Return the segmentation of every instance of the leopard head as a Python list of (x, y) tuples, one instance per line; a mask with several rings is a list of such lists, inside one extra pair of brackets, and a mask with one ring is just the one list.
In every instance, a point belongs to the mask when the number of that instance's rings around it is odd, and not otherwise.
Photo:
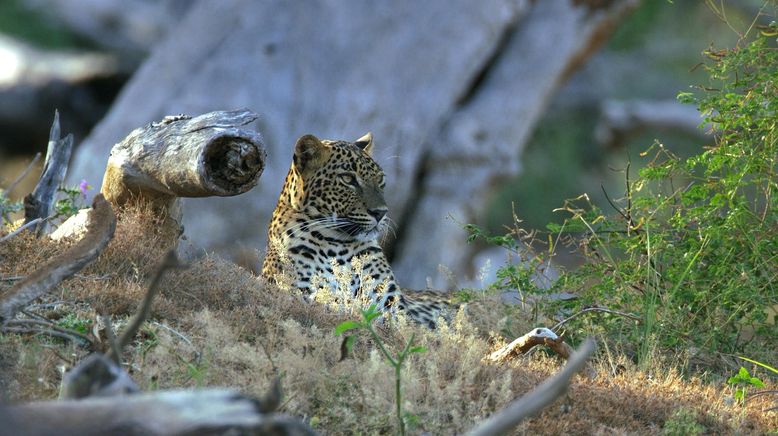
[(384, 197), (385, 176), (383, 171), (371, 156), (373, 145), (372, 135), (369, 133), (353, 142), (321, 140), (312, 135), (305, 135), (299, 138), (295, 145), (292, 167), (290, 173), (293, 179), (288, 187), (292, 208), (304, 214), (307, 219), (311, 229), (317, 229), (328, 234), (336, 234), (338, 238), (350, 240), (365, 240), (375, 238), (387, 224), (386, 215), (388, 211)]

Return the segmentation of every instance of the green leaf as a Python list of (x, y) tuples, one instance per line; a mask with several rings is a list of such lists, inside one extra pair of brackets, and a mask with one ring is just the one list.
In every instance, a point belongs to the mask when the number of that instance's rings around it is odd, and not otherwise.
[(338, 336), (349, 330), (362, 328), (363, 324), (359, 322), (351, 320), (343, 322), (337, 326), (334, 333)]
[(370, 322), (374, 319), (380, 316), (381, 316), (381, 312), (370, 312), (366, 314), (365, 313), (365, 318), (368, 323)]
[(418, 346), (410, 348), (409, 353), (423, 353), (428, 351), (428, 349), (426, 347), (422, 346)]
[(755, 377), (751, 377), (749, 381), (749, 384), (758, 388), (762, 388), (765, 386), (763, 382), (759, 378)]

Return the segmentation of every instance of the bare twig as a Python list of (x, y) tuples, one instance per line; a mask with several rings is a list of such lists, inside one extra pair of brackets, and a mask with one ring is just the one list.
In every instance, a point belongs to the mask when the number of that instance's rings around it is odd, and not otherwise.
[(0, 242), (4, 242), (17, 235), (28, 228), (35, 226), (44, 220), (40, 218), (36, 218), (36, 219), (24, 224), (10, 233), (0, 238)]
[(604, 186), (604, 185), (601, 184), (601, 189), (607, 201), (613, 209), (619, 213), (623, 218), (629, 222), (629, 217), (620, 209), (622, 208), (617, 207), (611, 199)]
[[(17, 328), (26, 328), (32, 332), (34, 329), (36, 333), (49, 330), (71, 336), (81, 340), (87, 343), (92, 347), (94, 344), (93, 340), (87, 336), (77, 331), (59, 326), (47, 320), (39, 319), (14, 319), (7, 322), (5, 326), (14, 326)], [(6, 331), (6, 327), (4, 327), (1, 331)], [(33, 327), (31, 326), (37, 326), (38, 328)]]
[(37, 152), (31, 161), (22, 173), (12, 182), (8, 186), (4, 191), (9, 193), (13, 191), (18, 184), (27, 176), (37, 162), (41, 157), (41, 152)]
[(114, 213), (111, 207), (99, 193), (95, 198), (90, 213), (91, 218), (85, 237), (80, 241), (13, 286), (0, 302), (0, 325), (14, 318), (15, 314), (36, 299), (47, 293), (51, 289), (63, 280), (72, 276), (97, 258), (112, 238), (115, 230), (116, 220)]
[(602, 312), (617, 315), (631, 319), (639, 322), (643, 320), (639, 316), (606, 308), (598, 307), (590, 307), (580, 311), (561, 321), (554, 325), (551, 330), (556, 331), (563, 325), (573, 319), (585, 313), (592, 312)]
[(751, 398), (763, 395), (767, 395), (778, 394), (778, 390), (762, 390), (764, 391), (750, 392), (749, 391), (748, 397)]
[(526, 418), (536, 414), (566, 392), (572, 376), (580, 371), (585, 366), (588, 359), (593, 353), (595, 349), (595, 341), (589, 337), (572, 355), (563, 369), (558, 373), (545, 381), (533, 391), (514, 401), (506, 407), (478, 425), (467, 434), (471, 436), (503, 435), (507, 433)]
[(170, 250), (161, 263), (152, 279), (147, 292), (132, 319), (117, 340), (117, 348), (112, 350), (107, 356), (115, 362), (120, 362), (120, 353), (130, 342), (134, 337), (142, 324), (149, 315), (152, 301), (158, 290), (160, 281), (163, 275), (168, 269), (185, 267), (178, 260), (174, 250)]
[[(121, 354), (121, 348), (118, 346), (117, 339), (113, 331), (113, 326), (109, 315), (105, 314), (100, 316), (105, 324), (106, 338), (108, 343), (111, 351), (111, 355), (120, 356)], [(118, 361), (114, 361), (115, 363), (120, 364)]]
[(2, 333), (34, 334), (42, 334), (54, 337), (58, 337), (72, 342), (76, 342), (83, 338), (69, 334), (50, 329), (39, 328), (33, 327), (9, 327), (7, 326), (2, 328)]

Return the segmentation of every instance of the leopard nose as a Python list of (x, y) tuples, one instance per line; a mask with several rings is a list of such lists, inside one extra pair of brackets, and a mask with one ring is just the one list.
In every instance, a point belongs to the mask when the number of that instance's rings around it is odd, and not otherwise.
[(388, 210), (389, 209), (383, 208), (379, 208), (375, 209), (369, 209), (368, 212), (377, 222), (380, 222), (385, 215), (387, 214)]

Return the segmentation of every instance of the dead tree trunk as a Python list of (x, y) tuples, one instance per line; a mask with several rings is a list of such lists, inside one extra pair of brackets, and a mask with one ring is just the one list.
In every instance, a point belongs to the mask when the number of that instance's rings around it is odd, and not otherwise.
[[(402, 236), (395, 251), (397, 278), (410, 287), (425, 287), (427, 277), (431, 277), (434, 286), (443, 286), (444, 278), (437, 275), (438, 265), (444, 265), (461, 277), (465, 275), (474, 276), (477, 272), (472, 266), (473, 246), (465, 246), (466, 232), (448, 216), (462, 223), (477, 223), (486, 211), (496, 187), (518, 174), (519, 168), (518, 156), (555, 90), (571, 71), (601, 44), (624, 15), (638, 5), (638, 0), (615, 1), (600, 9), (591, 9), (583, 4), (576, 6), (566, 0), (545, 0), (537, 3), (509, 37), (500, 55), (489, 68), (481, 85), (445, 123), (439, 134), (430, 139), (429, 154), (417, 167), (420, 197), (413, 200), (401, 222)], [(553, 28), (554, 38), (538, 37)]]
[(56, 192), (65, 179), (73, 146), (73, 134), (68, 134), (65, 138), (61, 138), (60, 133), (59, 112), (55, 111), (54, 119), (51, 127), (46, 157), (42, 174), (33, 192), (24, 198), (25, 225), (37, 219), (41, 220), (37, 226), (36, 233), (39, 236), (45, 233), (48, 226), (48, 220), (52, 212)]
[(489, 436), (506, 434), (514, 428), (523, 420), (540, 412), (568, 390), (571, 378), (577, 373), (584, 369), (590, 356), (594, 353), (596, 346), (595, 341), (589, 337), (570, 357), (564, 368), (558, 373), (545, 381), (531, 392), (512, 402), (506, 407), (482, 422), (469, 432), (467, 436)]
[[(185, 115), (171, 116), (132, 131), (127, 137), (113, 147), (105, 170), (101, 191), (118, 210), (136, 202), (150, 203), (165, 221), (159, 226), (175, 230), (160, 232), (171, 237), (170, 246), (176, 246), (182, 215), (179, 198), (184, 197), (233, 196), (247, 192), (257, 184), (265, 166), (266, 153), (260, 134), (253, 130), (240, 128), (258, 119), (256, 112), (244, 110), (210, 112), (193, 118)], [(79, 235), (84, 229), (84, 214), (79, 214), (67, 221), (51, 236), (55, 239)]]
[[(468, 0), (428, 1), (398, 0), (380, 7), (357, 0), (310, 2), (228, 0), (196, 3), (130, 81), (106, 118), (96, 127), (79, 150), (72, 174), (76, 177), (99, 177), (103, 170), (93, 162), (131, 128), (172, 111), (202, 112), (214, 107), (251, 107), (262, 112), (261, 126), (272, 159), (258, 188), (238, 199), (218, 198), (186, 200), (185, 225), (191, 242), (225, 253), (243, 244), (253, 248), (266, 247), (265, 230), (290, 164), (294, 139), (308, 132), (327, 139), (354, 139), (371, 130), (376, 138), (376, 157), (387, 173), (387, 199), (399, 239), (393, 254), (399, 283), (419, 289), (440, 263), (448, 264), (459, 276), (472, 254), (461, 248), (465, 238), (458, 226), (444, 219), (450, 213), (463, 220), (472, 220), (488, 198), (491, 186), (518, 170), (518, 154), (539, 116), (561, 82), (587, 58), (637, 0), (589, 1), (553, 0)], [(188, 79), (172, 86), (171, 81), (182, 76)], [(225, 231), (211, 232), (216, 225)]]
[(160, 121), (135, 130), (113, 147), (106, 169), (101, 190), (108, 200), (120, 207), (133, 199), (141, 198), (168, 204), (180, 197), (232, 196), (246, 192), (255, 186), (265, 166), (265, 152), (260, 135), (254, 131), (239, 128), (254, 121), (259, 117), (249, 110), (212, 112), (192, 118), (188, 116), (169, 116)]

